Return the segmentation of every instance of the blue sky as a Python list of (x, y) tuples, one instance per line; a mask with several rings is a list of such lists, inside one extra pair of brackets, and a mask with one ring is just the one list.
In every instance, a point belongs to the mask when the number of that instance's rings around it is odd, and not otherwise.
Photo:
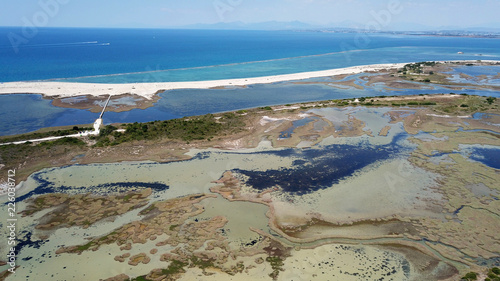
[(320, 25), (334, 25), (340, 22), (350, 21), (362, 26), (370, 23), (379, 16), (385, 28), (395, 28), (407, 26), (409, 22), (434, 27), (465, 27), (486, 25), (500, 27), (498, 16), (500, 0), (333, 0), (149, 0), (145, 1), (135, 0), (26, 0), (20, 1), (0, 0), (0, 26), (22, 26), (27, 22), (37, 22), (45, 26), (68, 27), (172, 27), (198, 23), (210, 23), (240, 21), (248, 23), (268, 21), (300, 21)]

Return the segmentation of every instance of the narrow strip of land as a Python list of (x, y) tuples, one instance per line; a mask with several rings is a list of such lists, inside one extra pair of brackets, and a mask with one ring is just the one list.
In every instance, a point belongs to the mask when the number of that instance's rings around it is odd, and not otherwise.
[(112, 84), (88, 83), (52, 82), (42, 81), (10, 82), (0, 84), (0, 94), (15, 94), (19, 93), (30, 94), (42, 94), (46, 96), (54, 96), (65, 97), (86, 95), (97, 96), (105, 94), (111, 95), (132, 94), (141, 96), (150, 99), (158, 92), (162, 91), (178, 89), (204, 89), (217, 87), (234, 86), (242, 86), (254, 84), (263, 84), (330, 76), (346, 74), (353, 74), (388, 69), (401, 68), (407, 63), (396, 63), (394, 64), (383, 64), (369, 65), (319, 71), (259, 77), (205, 81), (180, 82), (146, 83)]

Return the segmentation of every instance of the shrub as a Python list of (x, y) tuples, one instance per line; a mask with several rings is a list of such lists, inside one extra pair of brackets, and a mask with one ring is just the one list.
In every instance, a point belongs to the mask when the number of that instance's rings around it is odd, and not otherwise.
[(496, 98), (492, 97), (488, 97), (486, 100), (489, 105), (493, 104), (495, 102)]
[(144, 123), (139, 123), (127, 124), (125, 133), (112, 133), (116, 128), (110, 126), (106, 126), (98, 137), (96, 146), (102, 146), (115, 145), (126, 142), (144, 140), (154, 140), (163, 138), (176, 139), (184, 141), (201, 140), (207, 139), (215, 136), (225, 131), (230, 131), (233, 133), (240, 130), (245, 125), (240, 116), (234, 113), (225, 113), (217, 120), (212, 113), (202, 116), (161, 121), (156, 121)]
[(473, 272), (471, 272), (467, 273), (464, 277), (461, 278), (468, 281), (471, 280), (477, 280), (477, 273)]

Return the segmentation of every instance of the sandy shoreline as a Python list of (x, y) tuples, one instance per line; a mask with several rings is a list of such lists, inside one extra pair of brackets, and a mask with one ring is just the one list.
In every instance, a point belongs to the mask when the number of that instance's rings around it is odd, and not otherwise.
[[(245, 78), (199, 81), (175, 82), (139, 83), (114, 84), (96, 83), (62, 82), (40, 81), (30, 81), (10, 82), (0, 83), (0, 94), (41, 94), (47, 97), (55, 97), (62, 98), (87, 95), (92, 96), (97, 96), (110, 95), (115, 96), (127, 94), (137, 95), (150, 100), (158, 93), (169, 90), (180, 89), (203, 89), (216, 88), (230, 86), (245, 86), (255, 84), (264, 84), (324, 77), (342, 75), (349, 75), (367, 72), (397, 69), (403, 67), (411, 62), (406, 63), (396, 63), (365, 65), (319, 71), (305, 72), (279, 75)], [(454, 60), (449, 63), (475, 63), (478, 61), (462, 60)], [(488, 60), (482, 60), (481, 63), (499, 63), (498, 61)], [(436, 61), (440, 63), (446, 63), (449, 61)]]
[[(307, 79), (340, 75), (351, 75), (366, 72), (397, 69), (403, 67), (411, 62), (406, 63), (396, 63), (365, 65), (319, 71), (305, 72), (260, 77), (229, 79), (202, 81), (174, 82), (142, 83), (113, 84), (97, 83), (60, 82), (40, 81), (30, 81), (10, 82), (0, 83), (0, 94), (41, 94), (47, 97), (55, 97), (62, 98), (87, 95), (96, 96), (110, 95), (115, 96), (127, 94), (136, 95), (143, 97), (149, 100), (153, 98), (157, 93), (169, 90), (180, 89), (204, 89), (231, 86), (245, 86), (255, 84), (263, 84)], [(435, 61), (439, 63), (475, 63), (478, 61), (464, 60), (455, 60), (451, 61)], [(494, 63), (498, 65), (499, 61), (489, 60), (481, 60), (482, 63)]]
[(358, 66), (320, 71), (308, 72), (269, 76), (248, 78), (203, 81), (181, 82), (147, 83), (113, 84), (87, 83), (49, 82), (42, 81), (30, 82), (8, 82), (0, 84), (0, 94), (41, 94), (51, 97), (66, 97), (86, 95), (94, 96), (132, 94), (141, 96), (150, 100), (157, 92), (162, 91), (178, 89), (204, 89), (217, 87), (234, 86), (242, 86), (254, 84), (263, 84), (322, 77), (346, 74), (354, 74), (372, 71), (400, 68), (408, 63), (395, 63), (393, 64), (381, 64)]

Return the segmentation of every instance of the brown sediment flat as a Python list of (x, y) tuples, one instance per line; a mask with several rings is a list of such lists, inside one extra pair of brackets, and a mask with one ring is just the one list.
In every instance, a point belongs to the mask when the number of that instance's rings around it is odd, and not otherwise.
[(331, 76), (332, 79), (339, 80), (345, 79), (347, 77), (352, 75), (350, 74), (341, 74), (343, 75), (339, 75)]
[(47, 194), (39, 196), (34, 200), (30, 200), (30, 205), (21, 213), (23, 216), (32, 215), (43, 210), (56, 207), (56, 209), (48, 213), (41, 218), (39, 224), (35, 227), (36, 229), (51, 230), (63, 227), (78, 226), (86, 228), (98, 221), (114, 216), (118, 216), (135, 209), (143, 207), (147, 204), (146, 198), (152, 193), (152, 189), (146, 189), (141, 192), (132, 192), (119, 196), (114, 195), (102, 196), (95, 196), (90, 194), (82, 195), (70, 196), (66, 194)]
[(405, 121), (404, 120), (404, 117), (414, 113), (410, 110), (399, 110), (397, 111), (390, 111), (385, 114), (387, 116), (391, 119), (390, 120), (389, 124), (394, 124)]
[(228, 171), (223, 174), (223, 176), (218, 180), (212, 183), (223, 184), (210, 188), (210, 191), (222, 195), (226, 199), (230, 201), (244, 201), (263, 204), (270, 207), (271, 200), (270, 193), (276, 189), (270, 189), (265, 191), (259, 192), (248, 192), (243, 191), (239, 180), (229, 171)]
[[(494, 61), (457, 61), (453, 62), (439, 62), (433, 66), (422, 66), (423, 73), (409, 73), (405, 75), (397, 72), (392, 72), (391, 76), (396, 77), (405, 85), (405, 81), (416, 81), (423, 82), (427, 79), (431, 80), (426, 82), (430, 85), (436, 84), (452, 91), (461, 91), (465, 87), (477, 89), (486, 89), (498, 91), (500, 87), (495, 85), (489, 85), (485, 84), (479, 85), (475, 83), (477, 79), (482, 77), (475, 77), (460, 73), (459, 76), (463, 79), (471, 83), (464, 82), (460, 83), (451, 82), (452, 74), (446, 72), (450, 72), (454, 67), (459, 66), (470, 65), (479, 66), (498, 65), (498, 62)], [(397, 89), (397, 85), (392, 85), (389, 81), (387, 85), (391, 85)], [(408, 88), (412, 88), (408, 84)], [(433, 74), (429, 73), (433, 72)]]
[(331, 86), (339, 85), (352, 87), (358, 89), (364, 89), (364, 87), (355, 83), (354, 84), (355, 80), (353, 79), (354, 80), (350, 80), (338, 82), (335, 82), (329, 83), (326, 85)]
[(347, 224), (338, 224), (314, 218), (305, 225), (300, 225), (280, 226), (281, 230), (288, 236), (298, 239), (303, 242), (332, 238), (342, 238), (353, 239), (351, 238), (366, 240), (386, 237), (391, 238), (404, 237), (404, 235), (414, 235), (419, 234), (410, 223), (397, 220), (398, 219), (358, 221)]
[(429, 280), (433, 279), (440, 280), (454, 280), (458, 277), (460, 273), (456, 267), (442, 262), (434, 255), (424, 248), (418, 248), (413, 245), (410, 246), (403, 243), (398, 244), (384, 244), (380, 247), (396, 252), (402, 253), (407, 259), (411, 261), (415, 269), (422, 280)]
[(385, 126), (379, 133), (378, 135), (381, 136), (387, 136), (391, 128), (390, 126)]
[(386, 97), (382, 100), (389, 101), (430, 101), (443, 102), (447, 102), (451, 99), (457, 99), (461, 97), (460, 95), (454, 94), (433, 94), (433, 95), (411, 96), (404, 96), (390, 97)]
[[(498, 90), (500, 87), (492, 85), (478, 85), (473, 83), (477, 78), (463, 74), (460, 77), (471, 82), (472, 83), (453, 83), (448, 79), (452, 77), (452, 75), (444, 72), (451, 71), (454, 66), (464, 65), (467, 63), (461, 62), (456, 63), (439, 63), (434, 66), (423, 66), (423, 74), (412, 74), (404, 75), (393, 70), (393, 71), (382, 70), (374, 72), (365, 72), (368, 73), (376, 73), (380, 75), (366, 76), (359, 78), (366, 81), (366, 86), (371, 87), (376, 83), (383, 83), (386, 90), (413, 89), (432, 89), (432, 84), (438, 84), (453, 91), (460, 91), (464, 87), (471, 87), (481, 89), (487, 89)], [(344, 86), (353, 87), (357, 89), (364, 89), (364, 87), (355, 83), (354, 79), (338, 82), (311, 82), (301, 81), (293, 82), (293, 84), (306, 84), (313, 85), (318, 84), (341, 88)], [(413, 83), (413, 79), (416, 82), (422, 82), (426, 79), (430, 79), (429, 85)], [(348, 75), (335, 76), (332, 78), (341, 79), (347, 77)], [(485, 62), (483, 63), (478, 63), (478, 65), (491, 65), (495, 63)], [(432, 74), (428, 73), (435, 72)]]
[[(64, 97), (48, 97), (44, 96), (44, 98), (52, 100), (52, 105), (65, 108), (85, 109), (95, 113), (100, 113), (102, 110), (103, 104), (109, 97), (105, 95), (100, 96), (84, 95), (86, 96)], [(153, 106), (160, 98), (156, 93), (151, 99), (147, 99), (141, 96), (126, 94), (112, 96), (109, 104), (106, 110), (114, 112), (123, 112), (138, 108), (139, 109), (145, 109)], [(122, 100), (128, 100), (128, 102), (119, 102)]]
[(147, 208), (141, 211), (140, 215), (145, 216), (142, 220), (132, 222), (121, 227), (103, 238), (92, 240), (87, 247), (72, 246), (60, 248), (57, 253), (80, 253), (87, 250), (97, 250), (103, 245), (117, 242), (120, 245), (125, 245), (130, 242), (129, 250), (135, 244), (143, 243), (147, 240), (156, 240), (156, 237), (166, 234), (170, 236), (167, 240), (156, 243), (157, 246), (169, 244), (176, 245), (180, 243), (185, 243), (189, 244), (192, 250), (198, 249), (207, 240), (213, 239), (222, 241), (223, 239), (216, 234), (215, 230), (223, 226), (226, 222), (225, 218), (221, 217), (214, 218), (212, 221), (198, 222), (203, 227), (195, 228), (193, 223), (189, 223), (184, 227), (185, 235), (173, 234), (178, 232), (175, 229), (186, 223), (186, 220), (190, 217), (203, 212), (203, 207), (197, 204), (203, 199), (212, 197), (215, 195), (196, 194), (180, 198), (157, 202), (154, 203)]
[(323, 85), (331, 87), (340, 88), (339, 86), (345, 86), (354, 88), (362, 90), (364, 87), (360, 85), (356, 84), (354, 79), (350, 80), (344, 81), (337, 82), (339, 81), (325, 82), (304, 82), (306, 81), (293, 82), (293, 84), (300, 85)]
[(246, 85), (237, 85), (233, 86), (223, 86), (211, 87), (207, 89), (217, 90), (232, 89), (237, 88), (244, 89), (249, 87)]

